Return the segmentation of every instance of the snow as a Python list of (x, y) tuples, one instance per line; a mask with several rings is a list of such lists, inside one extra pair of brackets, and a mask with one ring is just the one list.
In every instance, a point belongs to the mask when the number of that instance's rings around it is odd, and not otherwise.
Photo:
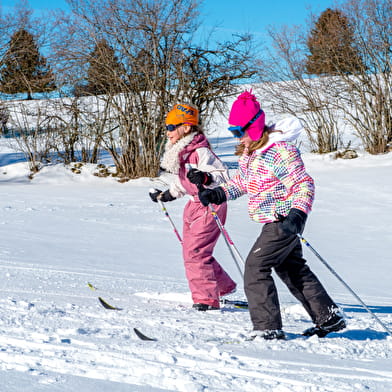
[[(311, 267), (347, 315), (348, 328), (322, 339), (301, 337), (301, 331), (313, 325), (306, 313), (278, 280), (284, 327), (288, 337), (286, 341), (245, 341), (244, 337), (251, 327), (248, 311), (225, 306), (220, 311), (198, 312), (191, 309), (191, 300), (183, 269), (180, 245), (160, 207), (148, 199), (148, 190), (156, 184), (152, 179), (144, 178), (121, 184), (112, 178), (99, 178), (92, 175), (95, 169), (92, 165), (82, 166), (82, 174), (75, 174), (67, 167), (56, 165), (46, 167), (31, 180), (27, 179), (28, 169), (21, 156), (8, 148), (0, 138), (0, 239), (0, 372), (2, 392), (178, 391), (191, 392), (249, 391), (290, 392), (365, 391), (388, 392), (392, 390), (392, 339), (347, 290), (307, 248), (304, 253)], [(363, 153), (354, 160), (334, 160), (330, 155), (322, 156), (303, 153), (305, 164), (316, 182), (316, 200), (304, 234), (307, 239), (391, 331), (392, 324), (391, 258), (392, 154), (373, 156)], [(244, 258), (262, 227), (250, 221), (246, 211), (246, 196), (230, 203), (226, 228)], [(241, 278), (224, 242), (221, 238), (214, 254), (238, 284), (238, 291), (230, 298), (245, 299)], [(222, 132), (210, 138), (216, 151), (231, 168), (235, 168), (234, 141)], [(181, 229), (181, 215), (186, 198), (165, 204), (173, 220)], [(142, 341), (132, 332), (135, 327), (148, 336), (158, 338), (156, 342)], [(106, 310), (97, 302), (99, 296), (123, 310)]]

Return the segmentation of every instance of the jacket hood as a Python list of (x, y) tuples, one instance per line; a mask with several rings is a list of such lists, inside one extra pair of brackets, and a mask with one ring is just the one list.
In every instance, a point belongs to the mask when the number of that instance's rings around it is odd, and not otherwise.
[(269, 139), (267, 144), (257, 151), (257, 153), (261, 153), (265, 151), (278, 142), (284, 141), (289, 142), (294, 142), (299, 136), (304, 129), (300, 119), (294, 117), (290, 117), (279, 121), (274, 124), (270, 126), (272, 130), (282, 131), (280, 132), (273, 132), (269, 134)]
[(178, 174), (180, 165), (180, 162), (184, 161), (189, 154), (198, 148), (203, 147), (208, 147), (209, 143), (205, 135), (193, 132), (179, 140), (175, 144), (171, 144), (169, 140), (167, 142), (165, 146), (165, 151), (161, 161), (161, 167), (167, 171), (174, 174)]
[(203, 134), (198, 133), (196, 134), (195, 134), (191, 142), (185, 146), (185, 147), (182, 152), (185, 153), (189, 153), (197, 149), (198, 148), (205, 147), (209, 147), (209, 143), (205, 135)]

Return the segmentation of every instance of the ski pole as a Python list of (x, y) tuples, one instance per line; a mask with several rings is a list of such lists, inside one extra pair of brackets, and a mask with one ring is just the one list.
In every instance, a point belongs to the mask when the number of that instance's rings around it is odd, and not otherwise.
[(223, 236), (231, 254), (238, 269), (242, 278), (244, 277), (243, 272), (239, 265), (238, 260), (240, 260), (241, 261), (243, 266), (245, 266), (245, 262), (240, 253), (234, 244), (229, 235), (227, 231), (219, 218), (215, 209), (211, 204), (209, 204), (209, 208), (213, 217), (217, 224)]
[(370, 315), (377, 321), (390, 336), (392, 336), (392, 332), (386, 326), (369, 308), (361, 299), (349, 286), (337, 273), (326, 261), (311, 245), (301, 234), (297, 234), (297, 235), (300, 239), (316, 256), (339, 281), (344, 285), (357, 300)]
[[(182, 240), (182, 239), (176, 227), (167, 210), (163, 202), (162, 202), (158, 196), (157, 201), (165, 215), (168, 219), (173, 229), (176, 236), (181, 244), (183, 243)], [(150, 193), (156, 192), (156, 189), (152, 189), (154, 188), (150, 189)]]
[[(243, 272), (237, 260), (241, 260), (243, 266), (245, 266), (245, 262), (237, 248), (236, 248), (227, 231), (221, 221), (214, 207), (210, 203), (208, 206), (214, 219), (218, 226), (220, 230), (229, 249), (231, 255), (242, 278), (244, 277)], [(202, 191), (206, 188), (200, 183), (197, 187), (199, 191)], [(188, 171), (193, 168), (191, 164), (185, 164)]]
[(158, 199), (158, 202), (162, 209), (165, 215), (168, 219), (174, 231), (174, 232), (178, 239), (181, 244), (183, 243), (182, 240), (182, 239), (177, 229), (168, 212), (164, 204), (161, 200)]

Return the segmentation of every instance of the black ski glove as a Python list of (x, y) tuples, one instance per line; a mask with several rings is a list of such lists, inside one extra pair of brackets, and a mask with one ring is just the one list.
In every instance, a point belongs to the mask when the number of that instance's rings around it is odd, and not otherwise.
[(161, 190), (157, 189), (156, 188), (154, 192), (150, 191), (149, 194), (150, 197), (153, 202), (157, 202), (158, 201), (157, 198), (162, 192)]
[(188, 171), (187, 176), (191, 183), (192, 183), (198, 186), (201, 185), (210, 185), (212, 182), (212, 176), (210, 173), (201, 171), (197, 169), (193, 168)]
[(167, 202), (175, 200), (176, 198), (171, 195), (169, 190), (167, 190), (163, 192), (160, 190), (156, 189), (155, 192), (151, 192), (149, 193), (150, 197), (153, 202), (158, 202), (158, 200), (162, 201), (163, 202)]
[(292, 208), (287, 216), (283, 217), (282, 215), (278, 214), (279, 219), (282, 223), (282, 230), (288, 234), (292, 234), (296, 235), (298, 234), (302, 234), (303, 230), (304, 230), (305, 224), (307, 218), (307, 214), (300, 210), (295, 208)]
[(226, 195), (224, 191), (221, 187), (217, 187), (213, 189), (207, 189), (201, 190), (198, 192), (198, 196), (200, 201), (204, 206), (208, 206), (208, 204), (212, 203), (218, 205), (223, 203), (227, 200)]

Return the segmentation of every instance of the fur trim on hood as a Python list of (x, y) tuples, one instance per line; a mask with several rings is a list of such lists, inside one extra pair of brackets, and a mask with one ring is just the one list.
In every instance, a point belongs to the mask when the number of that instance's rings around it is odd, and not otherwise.
[(183, 137), (174, 144), (171, 144), (169, 140), (167, 140), (164, 153), (161, 162), (160, 166), (165, 170), (173, 174), (178, 174), (180, 165), (179, 154), (187, 145), (191, 143), (196, 133), (197, 132), (193, 132), (188, 135)]

